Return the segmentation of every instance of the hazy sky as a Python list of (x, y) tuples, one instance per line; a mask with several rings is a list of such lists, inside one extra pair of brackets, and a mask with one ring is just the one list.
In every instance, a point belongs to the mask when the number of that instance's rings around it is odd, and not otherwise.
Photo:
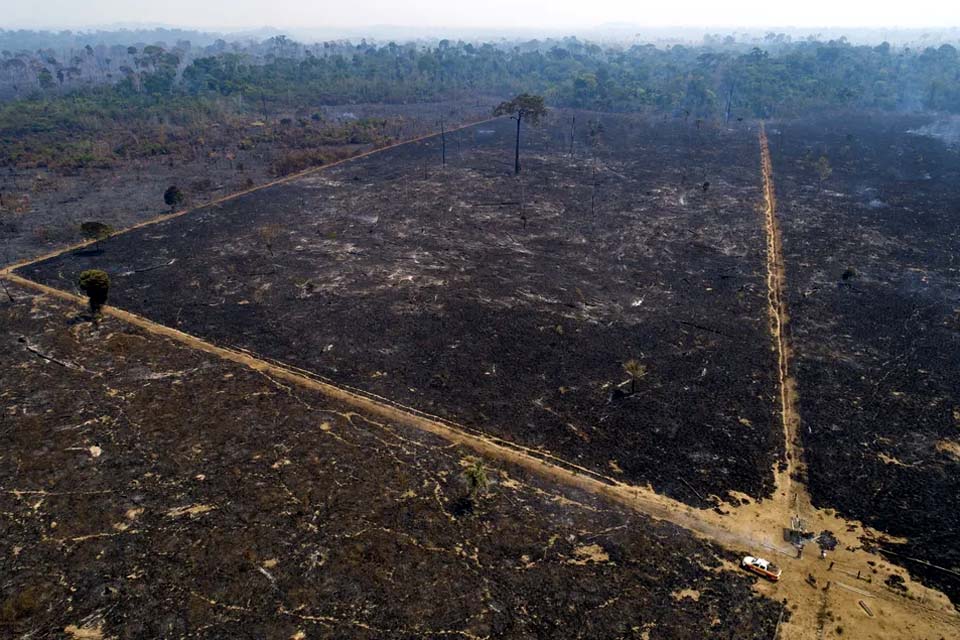
[(548, 2), (537, 0), (335, 0), (43, 0), (39, 3), (22, 0), (0, 0), (0, 28), (73, 28), (126, 23), (160, 23), (168, 25), (215, 29), (271, 26), (285, 28), (359, 27), (377, 25), (567, 29), (587, 28), (606, 23), (633, 23), (644, 26), (745, 27), (783, 26), (812, 27), (960, 27), (960, 0), (865, 1), (827, 0), (555, 0)]

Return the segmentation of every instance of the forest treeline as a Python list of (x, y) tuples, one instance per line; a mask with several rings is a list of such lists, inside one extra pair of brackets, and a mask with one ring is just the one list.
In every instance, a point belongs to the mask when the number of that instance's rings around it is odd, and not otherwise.
[(960, 58), (951, 44), (920, 51), (894, 50), (890, 45), (852, 46), (843, 41), (782, 44), (773, 52), (757, 47), (745, 52), (726, 51), (722, 48), (677, 46), (663, 49), (650, 45), (624, 49), (603, 47), (571, 39), (549, 46), (508, 48), (441, 41), (437, 47), (423, 49), (413, 46), (360, 47), (348, 54), (307, 55), (302, 58), (274, 55), (258, 65), (239, 53), (197, 58), (184, 70), (180, 90), (193, 94), (205, 93), (311, 97), (326, 103), (418, 101), (477, 94), (508, 95), (523, 91), (542, 93), (552, 105), (618, 111), (652, 108), (667, 111), (685, 111), (700, 117), (790, 115), (818, 108), (869, 107), (883, 109), (927, 109), (960, 112)]
[(266, 119), (279, 114), (308, 114), (318, 105), (361, 103), (403, 103), (508, 96), (523, 92), (543, 94), (549, 105), (611, 111), (652, 110), (699, 118), (773, 117), (795, 115), (819, 109), (858, 108), (960, 112), (960, 59), (956, 48), (948, 44), (926, 48), (854, 45), (842, 39), (823, 42), (812, 39), (796, 41), (771, 33), (759, 43), (746, 44), (722, 37), (707, 38), (700, 46), (602, 46), (572, 38), (514, 43), (469, 43), (444, 40), (434, 43), (379, 44), (334, 42), (305, 45), (279, 35), (262, 41), (227, 42), (219, 40), (201, 47), (182, 40), (172, 45), (101, 45), (0, 53), (0, 94), (15, 98), (0, 104), (0, 165), (31, 151), (31, 137), (65, 139), (96, 136), (103, 128), (146, 123), (199, 127), (230, 114), (250, 114)]
[(306, 46), (279, 35), (259, 43), (215, 43), (199, 49), (182, 40), (171, 46), (101, 46), (58, 52), (53, 49), (0, 54), (0, 84), (7, 94), (41, 102), (82, 91), (108, 108), (113, 101), (139, 103), (138, 97), (242, 96), (250, 100), (294, 103), (407, 102), (457, 98), (473, 94), (507, 95), (522, 91), (543, 93), (552, 105), (608, 110), (681, 110), (704, 117), (732, 114), (760, 117), (793, 114), (817, 108), (862, 107), (885, 109), (925, 109), (960, 112), (960, 59), (956, 48), (948, 44), (924, 49), (895, 48), (887, 44), (853, 46), (844, 40), (784, 42), (772, 33), (763, 45), (746, 49), (732, 39), (706, 42), (699, 46), (601, 46), (572, 38), (512, 44), (476, 44), (443, 40), (431, 47), (416, 43), (378, 45), (331, 42)]

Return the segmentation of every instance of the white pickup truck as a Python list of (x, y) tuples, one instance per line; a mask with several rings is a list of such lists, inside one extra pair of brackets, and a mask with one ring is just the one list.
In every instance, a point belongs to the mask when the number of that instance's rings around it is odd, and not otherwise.
[(741, 566), (747, 570), (755, 573), (771, 581), (775, 582), (779, 580), (782, 572), (782, 569), (762, 558), (750, 556), (744, 556), (741, 562)]

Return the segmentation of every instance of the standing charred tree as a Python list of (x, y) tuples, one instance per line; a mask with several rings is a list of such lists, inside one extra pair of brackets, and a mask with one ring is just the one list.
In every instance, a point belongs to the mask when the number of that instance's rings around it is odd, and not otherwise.
[(731, 81), (729, 88), (726, 102), (725, 111), (725, 124), (729, 124), (731, 114), (733, 99), (735, 88), (735, 83)]
[(597, 182), (597, 156), (596, 152), (601, 142), (604, 129), (602, 122), (598, 121), (589, 123), (589, 137), (592, 160), (591, 183), (592, 181), (591, 200), (591, 216), (595, 215), (595, 207), (598, 183)]
[(543, 97), (529, 94), (520, 94), (512, 100), (502, 103), (495, 108), (493, 114), (497, 116), (510, 115), (516, 122), (515, 161), (515, 174), (519, 174), (521, 169), (520, 160), (520, 138), (522, 121), (526, 118), (530, 123), (536, 125), (546, 113)]
[(440, 121), (441, 140), (442, 154), (442, 166), (446, 166), (446, 150), (445, 127), (443, 118), (441, 118)]

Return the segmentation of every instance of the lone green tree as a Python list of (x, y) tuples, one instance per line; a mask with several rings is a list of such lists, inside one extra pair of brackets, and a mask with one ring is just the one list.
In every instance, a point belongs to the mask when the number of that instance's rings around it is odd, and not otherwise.
[(81, 224), (81, 232), (86, 239), (93, 241), (95, 250), (99, 250), (99, 241), (108, 237), (115, 231), (112, 227), (105, 223), (97, 221), (86, 221)]
[(78, 281), (78, 286), (88, 297), (89, 308), (94, 317), (98, 317), (107, 300), (110, 284), (110, 280), (107, 273), (98, 269), (84, 270), (80, 275)]
[(515, 174), (519, 174), (521, 169), (520, 160), (520, 145), (521, 125), (524, 119), (535, 125), (539, 124), (540, 120), (547, 112), (544, 102), (544, 97), (525, 93), (517, 96), (512, 100), (501, 103), (495, 108), (493, 114), (497, 116), (509, 115), (512, 119), (516, 120), (515, 163)]
[(632, 394), (636, 392), (637, 381), (647, 376), (647, 370), (646, 366), (635, 359), (629, 359), (623, 365), (623, 369), (630, 377), (631, 386), (630, 387), (630, 393)]
[(173, 210), (184, 201), (184, 195), (180, 189), (175, 185), (172, 185), (166, 189), (163, 196), (165, 204)]
[(484, 465), (481, 460), (474, 460), (467, 468), (463, 474), (467, 484), (467, 496), (471, 503), (475, 502), (478, 495), (486, 490), (489, 484), (488, 479)]

